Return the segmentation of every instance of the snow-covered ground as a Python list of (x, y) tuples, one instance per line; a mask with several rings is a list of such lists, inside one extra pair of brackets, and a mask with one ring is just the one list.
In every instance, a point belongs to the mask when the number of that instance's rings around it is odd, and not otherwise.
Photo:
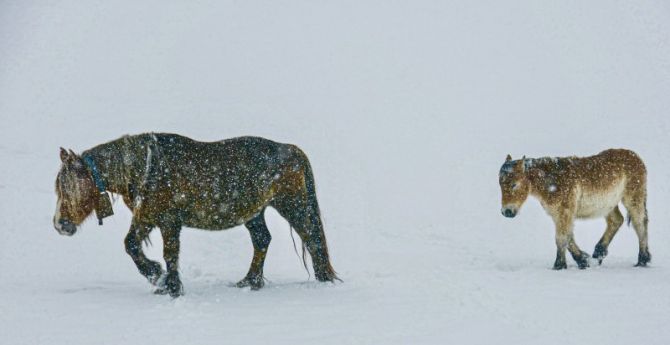
[[(659, 1), (380, 1), (294, 2), (204, 1), (194, 2), (78, 1), (0, 1), (0, 344), (237, 344), (242, 343), (319, 344), (667, 344), (670, 340), (670, 156), (670, 4)], [(53, 185), (59, 165), (58, 146), (65, 146), (78, 152), (119, 136), (147, 131), (177, 132), (204, 141), (251, 134), (300, 145), (312, 160), (334, 266), (345, 283), (321, 284), (308, 278), (293, 250), (288, 224), (273, 211), (266, 215), (273, 238), (266, 264), (267, 287), (257, 293), (230, 286), (245, 275), (253, 251), (245, 229), (216, 232), (186, 229), (182, 236), (181, 272), (186, 295), (178, 299), (154, 295), (122, 248), (131, 215), (117, 200), (114, 215), (101, 227), (91, 220), (72, 238), (59, 236), (50, 223), (56, 205)], [(534, 199), (528, 202), (514, 221), (501, 217), (497, 174), (506, 154), (535, 156), (590, 155), (614, 146), (635, 149), (648, 164), (651, 268), (636, 269), (637, 240), (631, 228), (623, 228), (614, 240), (604, 264), (581, 272), (571, 260), (567, 271), (551, 271), (554, 258), (553, 224)], [(576, 223), (576, 238), (582, 248), (590, 252), (605, 228), (603, 219)], [(154, 259), (162, 256), (157, 232), (147, 254)]]

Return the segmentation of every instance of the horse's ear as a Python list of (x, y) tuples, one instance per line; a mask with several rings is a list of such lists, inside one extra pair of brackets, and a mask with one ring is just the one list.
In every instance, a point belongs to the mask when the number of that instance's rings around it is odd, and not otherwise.
[(69, 149), (69, 152), (72, 159), (73, 157), (73, 159), (77, 157), (77, 156), (73, 150)]
[(515, 170), (518, 172), (524, 173), (525, 171), (525, 161), (526, 157), (524, 155), (523, 158), (517, 161), (515, 165)]
[(60, 158), (63, 163), (66, 163), (69, 157), (69, 153), (63, 148), (61, 146), (60, 151)]
[(512, 158), (510, 154), (508, 154), (506, 158), (506, 162), (508, 162), (512, 160)]

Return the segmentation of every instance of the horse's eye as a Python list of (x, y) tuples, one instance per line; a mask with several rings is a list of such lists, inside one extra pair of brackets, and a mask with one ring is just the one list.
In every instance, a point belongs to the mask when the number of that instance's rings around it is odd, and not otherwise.
[(519, 186), (518, 183), (514, 183), (512, 186), (512, 190), (516, 190), (518, 187)]

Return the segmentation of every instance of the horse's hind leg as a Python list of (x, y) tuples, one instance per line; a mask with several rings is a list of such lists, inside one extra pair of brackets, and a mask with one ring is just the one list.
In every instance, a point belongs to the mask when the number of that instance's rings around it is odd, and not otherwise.
[(623, 203), (626, 207), (631, 221), (638, 237), (639, 243), (639, 248), (638, 263), (635, 265), (639, 267), (646, 266), (651, 260), (651, 255), (648, 248), (648, 218), (646, 206), (646, 196), (642, 193), (639, 193), (624, 197)]
[(151, 284), (157, 285), (159, 279), (163, 273), (160, 263), (148, 259), (143, 252), (142, 247), (142, 242), (147, 239), (153, 228), (152, 226), (133, 221), (129, 231), (124, 241), (126, 252), (129, 254), (136, 265), (140, 273), (148, 279)]
[(608, 247), (611, 241), (618, 231), (624, 222), (624, 218), (620, 211), (617, 205), (606, 217), (607, 228), (605, 232), (595, 247), (592, 257), (597, 260), (600, 265), (608, 253)]
[(303, 196), (298, 195), (294, 197), (290, 196), (285, 196), (274, 200), (272, 206), (285, 218), (300, 237), (311, 257), (314, 271), (316, 279), (320, 281), (333, 281), (338, 279), (331, 265), (325, 236), (317, 204), (314, 196), (305, 195)]
[(271, 239), (271, 235), (267, 228), (264, 218), (264, 210), (261, 213), (251, 220), (244, 224), (249, 231), (254, 249), (254, 255), (248, 272), (245, 278), (236, 284), (237, 287), (243, 287), (250, 286), (252, 290), (258, 290), (264, 286), (263, 270), (264, 262)]

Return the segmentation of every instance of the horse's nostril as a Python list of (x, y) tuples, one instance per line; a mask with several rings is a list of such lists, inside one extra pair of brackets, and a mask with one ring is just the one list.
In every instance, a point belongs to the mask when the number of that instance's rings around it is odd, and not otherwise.
[(76, 232), (76, 227), (73, 223), (66, 219), (59, 219), (58, 223), (61, 226), (59, 230), (57, 227), (57, 230), (70, 234), (74, 234), (75, 230)]
[(510, 209), (508, 209), (504, 210), (504, 213), (503, 213), (505, 217), (511, 218), (515, 216), (515, 212), (514, 211)]

